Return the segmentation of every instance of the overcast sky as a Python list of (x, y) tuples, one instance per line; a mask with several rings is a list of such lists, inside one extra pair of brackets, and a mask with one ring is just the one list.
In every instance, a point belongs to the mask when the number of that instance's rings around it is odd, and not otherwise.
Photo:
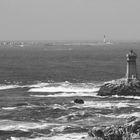
[(0, 0), (0, 40), (19, 40), (17, 39), (24, 40), (57, 40), (102, 40), (104, 33), (108, 39), (119, 40), (140, 40), (140, 0)]

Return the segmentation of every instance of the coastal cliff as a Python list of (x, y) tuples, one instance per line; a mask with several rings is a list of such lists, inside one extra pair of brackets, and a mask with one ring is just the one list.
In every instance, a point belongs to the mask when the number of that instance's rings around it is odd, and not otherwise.
[(113, 95), (126, 96), (140, 96), (140, 80), (136, 79), (133, 79), (129, 81), (126, 81), (128, 80), (124, 78), (122, 79), (115, 80), (108, 82), (107, 82), (103, 85), (101, 87), (98, 92), (98, 95), (101, 96), (109, 96)]

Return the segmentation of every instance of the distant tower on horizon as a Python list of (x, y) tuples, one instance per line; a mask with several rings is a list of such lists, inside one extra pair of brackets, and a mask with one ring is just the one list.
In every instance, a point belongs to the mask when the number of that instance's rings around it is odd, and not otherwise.
[(103, 42), (106, 43), (106, 36), (104, 34), (104, 38)]
[(126, 77), (128, 81), (131, 80), (138, 78), (137, 77), (136, 61), (137, 57), (136, 53), (132, 50), (126, 55), (127, 61), (126, 75)]

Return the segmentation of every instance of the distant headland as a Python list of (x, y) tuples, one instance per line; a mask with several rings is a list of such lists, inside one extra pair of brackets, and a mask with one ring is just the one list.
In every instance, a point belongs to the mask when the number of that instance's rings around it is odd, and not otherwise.
[(98, 95), (101, 96), (106, 96), (117, 95), (122, 96), (120, 95), (127, 96), (140, 96), (140, 80), (138, 79), (136, 63), (137, 56), (135, 52), (132, 50), (126, 55), (127, 65), (126, 70), (126, 74), (124, 78), (110, 81), (105, 83), (106, 84), (102, 85), (98, 92)]

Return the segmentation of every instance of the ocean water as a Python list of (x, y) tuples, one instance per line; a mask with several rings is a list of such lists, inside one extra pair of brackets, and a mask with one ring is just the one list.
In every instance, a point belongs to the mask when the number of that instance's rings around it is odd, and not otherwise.
[[(125, 76), (126, 64), (126, 53), (132, 48), (138, 54), (137, 63), (138, 74), (139, 74), (140, 64), (140, 42), (118, 42), (109, 45), (97, 44), (86, 44), (78, 45), (70, 44), (64, 45), (63, 43), (56, 45), (47, 45), (43, 42), (40, 42), (35, 45), (31, 45), (23, 47), (0, 47), (0, 139), (3, 140), (79, 140), (86, 136), (89, 128), (96, 126), (104, 126), (119, 125), (125, 122), (127, 117), (134, 116), (140, 116), (140, 97), (134, 96), (129, 96), (127, 97), (123, 96), (101, 97), (96, 95), (100, 87), (104, 82), (120, 78)], [(74, 101), (76, 98), (84, 100), (84, 104), (75, 104)]]

